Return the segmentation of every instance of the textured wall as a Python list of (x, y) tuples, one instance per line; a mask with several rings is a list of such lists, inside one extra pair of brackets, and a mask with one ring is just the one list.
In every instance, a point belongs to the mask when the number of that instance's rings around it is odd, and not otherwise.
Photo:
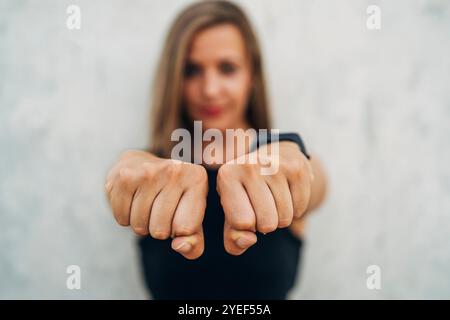
[[(330, 180), (330, 193), (326, 204), (310, 218), (300, 280), (291, 298), (450, 298), (450, 132), (450, 1), (283, 1), (241, 1), (256, 25), (264, 50), (277, 126), (283, 130), (301, 130), (310, 148), (323, 158)], [(115, 226), (103, 194), (104, 175), (116, 156), (124, 149), (144, 146), (147, 141), (147, 120), (150, 82), (165, 30), (175, 14), (186, 1), (36, 1), (0, 0), (0, 298), (145, 298), (132, 232)], [(82, 289), (70, 291), (66, 287), (66, 266), (78, 264), (82, 271)], [(79, 4), (82, 14), (82, 30), (66, 29), (66, 9), (69, 4)], [(383, 289), (370, 291), (366, 286), (366, 267), (372, 264), (380, 265)], [(382, 12), (382, 29), (370, 32), (366, 26), (368, 4), (380, 5)]]

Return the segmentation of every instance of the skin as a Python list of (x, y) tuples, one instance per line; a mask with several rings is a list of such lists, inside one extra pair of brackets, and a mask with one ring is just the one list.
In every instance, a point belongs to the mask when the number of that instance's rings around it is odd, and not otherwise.
[[(188, 64), (185, 74), (185, 81), (183, 93), (187, 108), (187, 112), (192, 120), (201, 120), (204, 129), (215, 128), (221, 130), (229, 128), (245, 128), (249, 127), (245, 118), (246, 105), (252, 84), (252, 76), (244, 42), (239, 31), (235, 26), (227, 24), (213, 27), (197, 34), (193, 40), (188, 57)], [(216, 113), (208, 113), (209, 109)]]
[[(188, 259), (196, 259), (204, 252), (204, 241), (202, 223), (206, 206), (206, 198), (208, 190), (208, 178), (204, 166), (159, 158), (147, 152), (130, 150), (124, 153), (108, 173), (105, 190), (115, 218), (121, 226), (130, 226), (138, 235), (145, 236), (149, 235), (156, 239), (167, 239), (172, 236), (172, 248)], [(309, 161), (294, 142), (279, 142), (279, 169), (276, 174), (265, 176), (260, 174), (261, 165), (257, 163), (238, 164), (224, 161), (223, 155), (231, 144), (225, 142), (223, 149), (215, 154), (216, 162), (221, 164), (218, 170), (217, 189), (225, 215), (224, 236), (224, 250), (233, 255), (240, 255), (257, 242), (257, 231), (264, 234), (288, 227), (296, 236), (301, 236), (304, 229), (305, 216), (319, 206), (325, 197), (326, 179), (321, 164), (314, 155)], [(247, 101), (252, 84), (252, 75), (244, 41), (238, 29), (230, 23), (211, 27), (198, 33), (192, 41), (188, 57), (183, 94), (188, 116), (193, 120), (201, 120), (203, 129), (215, 128), (224, 131), (228, 128), (250, 128), (245, 118)], [(243, 153), (235, 157), (245, 157)]]

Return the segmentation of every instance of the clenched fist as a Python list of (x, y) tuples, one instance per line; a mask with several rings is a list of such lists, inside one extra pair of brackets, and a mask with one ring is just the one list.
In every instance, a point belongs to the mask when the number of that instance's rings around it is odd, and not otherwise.
[[(118, 223), (124, 226), (131, 226), (136, 233), (143, 236), (150, 234), (153, 238), (163, 240), (172, 237), (172, 248), (188, 259), (195, 259), (201, 256), (204, 250), (204, 238), (202, 224), (206, 207), (206, 199), (208, 191), (208, 178), (205, 168), (199, 165), (167, 159), (162, 159), (144, 151), (128, 151), (122, 156), (114, 167), (109, 171), (105, 187), (109, 202)], [(257, 242), (256, 231), (266, 234), (280, 228), (289, 227), (295, 218), (302, 216), (307, 210), (310, 202), (314, 177), (310, 163), (294, 142), (278, 142), (279, 155), (276, 159), (278, 170), (272, 174), (263, 175), (261, 162), (240, 164), (239, 160), (223, 164), (218, 170), (216, 186), (225, 215), (224, 228), (224, 246), (226, 251), (233, 255), (240, 255)]]
[(205, 168), (199, 165), (159, 158), (149, 153), (141, 151), (128, 151), (121, 156), (119, 160), (108, 173), (105, 186), (106, 193), (115, 218), (121, 226), (131, 226), (135, 233), (144, 236), (150, 234), (153, 238), (163, 240), (172, 237), (172, 248), (188, 259), (195, 259), (201, 256), (204, 250), (204, 238), (202, 226), (206, 205), (206, 200), (208, 189), (208, 178)]
[(218, 172), (217, 183), (217, 188), (225, 214), (224, 235), (224, 245), (227, 252), (233, 255), (240, 255), (258, 241), (255, 232), (258, 231), (264, 234), (274, 231), (278, 228), (282, 228), (290, 226), (294, 218), (298, 218), (304, 214), (308, 207), (311, 195), (311, 185), (314, 178), (311, 165), (295, 143), (291, 142), (279, 142), (279, 156), (274, 160), (278, 162), (278, 169), (275, 174), (261, 175), (262, 167), (260, 162), (241, 164), (237, 161), (232, 161), (221, 166)]

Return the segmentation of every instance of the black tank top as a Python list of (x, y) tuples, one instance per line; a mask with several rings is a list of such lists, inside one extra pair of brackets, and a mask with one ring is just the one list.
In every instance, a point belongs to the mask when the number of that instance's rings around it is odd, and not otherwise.
[(302, 241), (293, 235), (288, 228), (279, 229), (266, 235), (257, 232), (258, 242), (240, 256), (229, 255), (225, 250), (223, 242), (223, 234), (224, 214), (216, 188), (217, 169), (207, 169), (209, 182), (209, 189), (203, 227), (205, 239), (205, 249), (203, 255), (195, 260), (188, 260), (171, 248), (172, 239), (162, 240), (155, 240), (149, 236), (138, 239), (143, 272), (146, 284), (154, 299), (286, 299), (287, 293), (293, 286), (296, 279), (302, 245)]

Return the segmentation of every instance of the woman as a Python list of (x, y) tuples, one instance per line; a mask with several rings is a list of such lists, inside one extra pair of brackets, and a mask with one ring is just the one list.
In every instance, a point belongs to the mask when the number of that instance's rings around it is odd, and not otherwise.
[[(245, 133), (252, 129), (270, 129), (271, 125), (260, 51), (258, 42), (247, 18), (239, 7), (227, 1), (208, 1), (193, 4), (180, 13), (172, 26), (166, 40), (155, 82), (152, 121), (152, 145), (149, 151), (126, 151), (109, 172), (105, 187), (114, 216), (120, 225), (129, 226), (140, 236), (139, 243), (146, 283), (154, 299), (285, 299), (295, 282), (299, 261), (305, 214), (319, 206), (325, 195), (325, 178), (319, 162), (313, 155), (309, 161), (294, 142), (287, 141), (261, 146), (259, 149), (277, 147), (279, 168), (274, 175), (260, 175), (261, 163), (241, 164), (224, 157), (231, 152), (233, 159), (240, 159), (258, 151), (250, 151), (246, 139), (238, 139), (237, 146), (230, 143), (243, 136), (253, 138)], [(171, 161), (176, 142), (171, 139), (173, 132), (181, 128), (192, 134), (195, 121), (201, 121), (203, 133), (212, 128), (224, 134), (224, 145), (209, 154), (204, 152), (211, 141), (203, 141), (200, 149), (192, 148), (192, 159), (201, 159), (200, 163)], [(234, 129), (235, 137), (225, 136), (226, 129)]]

